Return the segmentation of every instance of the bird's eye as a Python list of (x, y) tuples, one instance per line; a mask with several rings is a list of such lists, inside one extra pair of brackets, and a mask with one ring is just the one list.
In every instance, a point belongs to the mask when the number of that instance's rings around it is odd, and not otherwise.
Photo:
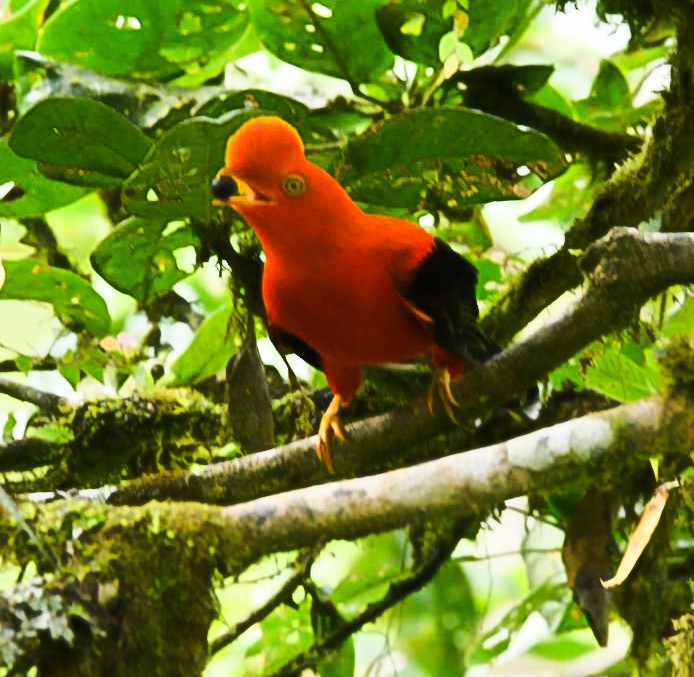
[(295, 175), (289, 175), (282, 181), (282, 188), (285, 193), (290, 196), (295, 197), (299, 196), (304, 193), (306, 186), (305, 180), (301, 176)]

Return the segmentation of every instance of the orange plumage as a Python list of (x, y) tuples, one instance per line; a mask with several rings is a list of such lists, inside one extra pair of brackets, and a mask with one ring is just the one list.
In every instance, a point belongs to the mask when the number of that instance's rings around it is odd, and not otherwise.
[[(446, 246), (413, 223), (391, 217), (365, 214), (333, 177), (305, 157), (301, 138), (292, 126), (276, 117), (259, 117), (245, 123), (228, 141), (225, 164), (213, 184), (213, 194), (240, 214), (257, 233), (266, 255), (262, 289), (270, 330), (306, 345), (306, 350), (316, 354), (335, 398), (321, 424), (319, 455), (331, 471), (330, 439), (333, 433), (343, 436), (338, 417), (340, 406), (348, 404), (360, 386), (363, 366), (406, 360), (430, 353), (438, 370), (446, 375), (444, 387), (449, 394), (447, 374), (454, 378), (462, 373), (464, 360), (460, 350), (444, 350), (437, 335), (437, 299), (428, 300), (429, 288), (440, 286), (434, 254), (444, 247), (443, 257), (462, 270), (466, 295), (463, 315), (476, 321), (477, 307), (474, 298), (475, 269)], [(431, 262), (421, 276), (423, 285), (412, 288), (425, 261)]]

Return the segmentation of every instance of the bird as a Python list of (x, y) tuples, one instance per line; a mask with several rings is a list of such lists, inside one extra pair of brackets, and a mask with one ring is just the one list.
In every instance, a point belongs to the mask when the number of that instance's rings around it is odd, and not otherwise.
[(224, 164), (210, 184), (214, 203), (233, 208), (257, 234), (265, 255), (262, 287), (269, 337), (286, 352), (293, 352), (324, 373), (333, 397), (320, 420), (316, 455), (330, 473), (335, 473), (331, 447), (334, 438), (348, 441), (339, 413), (351, 402), (360, 387), (364, 366), (398, 363), (429, 355), (435, 371), (426, 401), (431, 412), (437, 393), (448, 415), (455, 420), (453, 406), (458, 406), (450, 384), (461, 377), (467, 365), (475, 365), (498, 353), (501, 349), (478, 327), (479, 312), (476, 297), (478, 274), (474, 265), (444, 242), (413, 222), (390, 216), (365, 213), (333, 176), (307, 158), (301, 136), (293, 126), (279, 117), (261, 115), (244, 122), (227, 140)]

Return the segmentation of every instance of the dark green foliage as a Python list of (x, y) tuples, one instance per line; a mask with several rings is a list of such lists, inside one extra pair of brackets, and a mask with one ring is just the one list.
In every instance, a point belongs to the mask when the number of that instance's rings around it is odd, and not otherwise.
[[(672, 38), (693, 35), (692, 8), (683, 0), (598, 0), (598, 15), (631, 27), (630, 47), (603, 58), (586, 49), (568, 59), (549, 29), (551, 14), (540, 0), (0, 0), (0, 372), (1, 393), (39, 403), (39, 412), (1, 397), (0, 479), (9, 494), (103, 487), (141, 479), (152, 498), (181, 472), (202, 501), (218, 503), (235, 492), (218, 483), (208, 490), (198, 477), (224, 475), (215, 462), (313, 434), (330, 395), (320, 371), (289, 372), (270, 344), (260, 289), (263, 262), (259, 243), (238, 216), (213, 204), (209, 184), (223, 165), (227, 138), (254, 115), (277, 115), (297, 126), (310, 159), (336, 176), (365, 211), (415, 220), (475, 264), (481, 320), (503, 344), (558, 317), (569, 300), (553, 300), (582, 283), (578, 262), (589, 244), (616, 225), (688, 229), (691, 203), (676, 194), (691, 178), (691, 55)], [(527, 638), (540, 618), (549, 630), (531, 638), (530, 658), (549, 674), (595, 651), (597, 644), (568, 586), (559, 558), (563, 528), (570, 530), (586, 485), (572, 477), (564, 487), (530, 499), (533, 516), (508, 525), (506, 505), (482, 507), (466, 531), (456, 522), (417, 521), (408, 531), (320, 545), (269, 609), (253, 616), (280, 589), (289, 554), (256, 563), (247, 575), (254, 587), (233, 578), (262, 552), (200, 504), (150, 504), (142, 510), (74, 502), (55, 492), (0, 510), (0, 674), (75, 675), (187, 675), (289, 674), (308, 667), (326, 677), (372, 674), (462, 675), (470, 667), (512, 661), (519, 633)], [(489, 444), (620, 403), (662, 397), (671, 422), (692, 412), (694, 300), (688, 289), (672, 288), (662, 297), (624, 312), (629, 330), (588, 345), (547, 376), (538, 421), (505, 410), (485, 412), (478, 426), (435, 439), (418, 459)], [(691, 648), (692, 495), (690, 462), (671, 452), (685, 443), (674, 437), (650, 452), (652, 464), (624, 473), (601, 467), (591, 479), (615, 501), (615, 526), (600, 536), (621, 550), (656, 482), (682, 475), (687, 485), (670, 499), (662, 525), (632, 578), (616, 592), (613, 614), (629, 622), (636, 639), (629, 659), (611, 668), (652, 674), (669, 660), (681, 676)], [(347, 420), (363, 418), (421, 398), (429, 378), (427, 364), (371, 367)], [(258, 490), (244, 475), (235, 478), (244, 501), (287, 479), (276, 451), (243, 459), (262, 467), (266, 483)], [(646, 75), (666, 60), (672, 61), (673, 91), (640, 104)], [(250, 629), (215, 656), (208, 656), (207, 636), (230, 632), (245, 621)], [(43, 409), (30, 388), (69, 389), (73, 398)], [(527, 541), (543, 521), (557, 525), (535, 553)], [(513, 545), (492, 553), (498, 517)], [(607, 611), (601, 607), (599, 638), (605, 639)], [(54, 554), (60, 569), (52, 571), (41, 550)], [(534, 194), (533, 207), (509, 208)], [(297, 475), (290, 489), (306, 486)]]

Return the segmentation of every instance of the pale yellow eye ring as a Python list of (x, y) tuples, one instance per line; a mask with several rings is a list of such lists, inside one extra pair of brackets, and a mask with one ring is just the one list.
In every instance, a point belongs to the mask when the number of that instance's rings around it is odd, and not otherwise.
[(297, 197), (303, 194), (306, 189), (306, 182), (300, 175), (289, 175), (282, 181), (282, 190), (288, 195), (292, 197)]

